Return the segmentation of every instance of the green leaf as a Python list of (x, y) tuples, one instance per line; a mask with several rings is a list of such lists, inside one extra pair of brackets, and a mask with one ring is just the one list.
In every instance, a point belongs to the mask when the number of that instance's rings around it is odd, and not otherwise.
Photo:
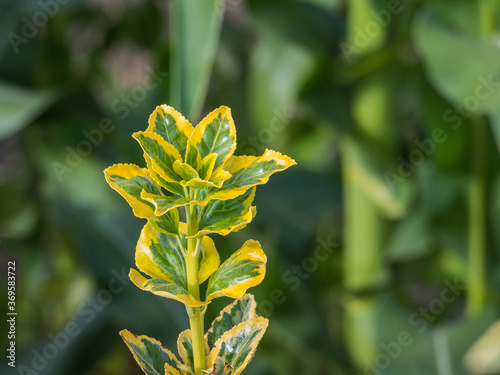
[[(185, 192), (183, 187), (180, 183), (176, 182), (170, 182), (166, 180), (162, 177), (162, 173), (161, 169), (157, 164), (153, 162), (152, 158), (148, 155), (144, 153), (144, 157), (146, 161), (149, 172), (154, 181), (168, 191), (179, 196), (183, 197), (185, 196)], [(157, 172), (158, 169), (161, 172)]]
[(286, 169), (291, 166), (297, 164), (294, 160), (273, 150), (267, 150), (260, 157), (250, 156), (232, 156), (225, 167), (226, 171), (232, 174), (230, 178), (226, 180), (220, 189), (215, 189), (204, 199), (220, 199), (222, 200), (231, 199), (240, 195), (247, 191), (250, 187), (263, 184), (267, 182), (272, 174)]
[(210, 367), (214, 366), (218, 357), (222, 358), (225, 362), (231, 366), (234, 375), (240, 374), (245, 368), (251, 360), (256, 350), (258, 344), (264, 334), (268, 324), (268, 320), (262, 317), (257, 317), (249, 320), (234, 327), (230, 330), (222, 335), (222, 337), (216, 342), (215, 347), (211, 350), (208, 362)]
[(144, 191), (151, 194), (161, 194), (161, 189), (151, 177), (147, 169), (131, 164), (116, 164), (106, 169), (104, 172), (106, 180), (111, 187), (126, 199), (132, 208), (135, 216), (148, 219), (156, 216), (154, 212), (155, 208), (151, 203), (141, 197), (141, 192)]
[[(459, 2), (451, 4), (443, 5), (431, 3), (426, 4), (416, 16), (413, 29), (415, 45), (427, 69), (428, 76), (439, 92), (449, 100), (455, 103), (462, 112), (480, 114), (496, 111), (500, 105), (500, 67), (497, 62), (500, 58), (500, 48), (494, 35), (488, 39), (484, 38), (470, 29), (469, 25), (478, 21), (477, 5), (470, 2)], [(461, 22), (458, 12), (465, 14), (467, 22)]]
[(251, 206), (255, 193), (255, 187), (236, 198), (231, 200), (213, 200), (207, 204), (203, 211), (203, 215), (199, 224), (199, 231), (195, 236), (211, 233), (217, 233), (222, 235), (226, 235), (231, 232), (235, 232), (243, 228), (252, 220), (256, 213), (255, 208)]
[(172, 23), (171, 62), (170, 96), (173, 106), (177, 108), (191, 120), (198, 119), (203, 105), (208, 88), (211, 72), (216, 53), (223, 16), (223, 8), (218, 0), (174, 0), (170, 14)]
[(223, 334), (239, 324), (257, 316), (256, 313), (256, 302), (252, 294), (247, 294), (236, 300), (221, 311), (219, 315), (213, 322), (210, 328), (205, 335), (205, 340), (210, 348), (214, 347), (216, 342)]
[(59, 93), (55, 90), (33, 91), (16, 86), (4, 83), (0, 83), (0, 141), (16, 133), (28, 125), (45, 110), (59, 97)]
[(264, 279), (267, 259), (263, 251), (259, 242), (254, 240), (247, 240), (240, 249), (230, 256), (209, 279), (207, 290), (207, 300), (209, 301), (215, 298), (226, 296), (233, 298), (241, 298), (247, 289), (260, 283)]
[(149, 125), (146, 132), (153, 132), (158, 134), (167, 142), (175, 147), (182, 157), (184, 157), (186, 152), (187, 142), (194, 129), (190, 122), (180, 113), (170, 106), (162, 105), (157, 107), (151, 115), (149, 119)]
[(232, 156), (236, 147), (236, 130), (229, 107), (222, 106), (213, 111), (208, 115), (197, 125), (188, 142), (188, 148), (186, 161), (196, 168), (199, 166), (194, 164), (194, 160), (193, 155), (196, 155), (196, 149), (202, 160), (211, 154), (216, 153), (217, 155), (214, 165), (213, 170), (217, 170), (224, 162), (227, 159)]
[(181, 160), (181, 156), (174, 146), (167, 142), (159, 135), (155, 133), (137, 132), (132, 135), (140, 144), (144, 152), (150, 159), (152, 169), (159, 174), (162, 179), (168, 182), (173, 183), (180, 182), (181, 178), (177, 174), (174, 169), (174, 161)]
[(143, 371), (148, 375), (165, 375), (165, 365), (168, 365), (174, 369), (177, 369), (179, 365), (179, 361), (173, 353), (163, 347), (159, 341), (144, 335), (138, 336), (133, 334), (127, 330), (121, 330), (120, 335), (132, 353), (135, 359)]

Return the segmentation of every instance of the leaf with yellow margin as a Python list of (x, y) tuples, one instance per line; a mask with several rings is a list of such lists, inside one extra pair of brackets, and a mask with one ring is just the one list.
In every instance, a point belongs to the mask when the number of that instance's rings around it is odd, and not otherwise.
[(208, 360), (208, 364), (209, 368), (213, 367), (216, 363), (217, 358), (221, 358), (223, 362), (231, 366), (233, 375), (239, 375), (245, 368), (252, 359), (258, 344), (263, 336), (268, 325), (268, 320), (262, 317), (257, 317), (249, 320), (234, 327), (222, 335), (211, 351)]
[(152, 278), (154, 279), (147, 279), (134, 269), (131, 269), (129, 275), (130, 279), (136, 286), (145, 291), (148, 291), (154, 294), (162, 297), (176, 300), (192, 307), (200, 307), (208, 304), (210, 302), (205, 302), (199, 301), (185, 289), (164, 279)]
[[(177, 341), (177, 346), (179, 355), (187, 368), (191, 373), (194, 373), (194, 360), (192, 342), (191, 330), (187, 329), (180, 334)], [(205, 350), (207, 357), (210, 351), (208, 347), (205, 342)]]
[(223, 168), (232, 175), (226, 180), (220, 189), (211, 191), (204, 199), (222, 199), (220, 200), (232, 199), (242, 194), (251, 187), (267, 183), (268, 179), (272, 174), (286, 169), (291, 166), (296, 165), (295, 161), (287, 156), (272, 150), (267, 150), (260, 157), (250, 156), (231, 156)]
[(258, 285), (263, 279), (265, 275), (267, 258), (261, 247), (260, 242), (253, 240), (247, 240), (240, 249), (230, 256), (209, 279), (207, 290), (207, 300), (209, 301), (215, 298), (225, 296), (233, 298), (238, 298), (242, 297), (248, 288)]
[(210, 348), (214, 347), (216, 342), (223, 334), (231, 329), (235, 326), (257, 316), (256, 311), (256, 304), (254, 296), (250, 294), (245, 294), (243, 296), (224, 308), (216, 319), (212, 323), (210, 328), (205, 335), (205, 340)]
[(252, 220), (255, 215), (256, 211), (251, 205), (255, 195), (255, 188), (253, 188), (232, 200), (213, 200), (208, 203), (203, 211), (203, 214), (199, 224), (199, 231), (195, 236), (211, 233), (217, 233), (222, 235), (226, 235), (231, 232), (235, 232), (243, 228)]
[(159, 174), (161, 178), (168, 182), (180, 182), (181, 178), (176, 173), (173, 166), (176, 160), (181, 160), (181, 156), (175, 147), (163, 139), (158, 133), (137, 132), (132, 135), (140, 144), (144, 152), (150, 159), (151, 166), (154, 171)]
[(164, 375), (182, 375), (189, 374), (186, 372), (182, 372), (182, 373), (178, 370), (174, 368), (170, 365), (166, 363), (164, 369), (165, 372)]
[[(160, 342), (154, 339), (144, 335), (138, 336), (133, 334), (127, 330), (121, 330), (120, 335), (132, 353), (136, 361), (144, 372), (148, 375), (164, 375), (165, 371), (165, 366), (167, 365), (174, 369), (174, 371), (178, 371), (177, 369), (180, 364), (175, 355), (169, 350), (164, 348)], [(180, 374), (179, 372), (173, 374)]]
[(201, 179), (208, 180), (209, 180), (213, 172), (216, 159), (218, 155), (216, 153), (212, 153), (207, 155), (201, 161), (200, 165), (198, 169), (198, 173)]
[(199, 165), (197, 154), (202, 160), (207, 156), (213, 153), (217, 154), (213, 169), (217, 170), (224, 162), (228, 158), (233, 154), (236, 147), (236, 129), (231, 114), (230, 108), (222, 106), (206, 116), (195, 128), (189, 139), (186, 154), (186, 161), (196, 169)]
[(148, 121), (149, 125), (146, 132), (151, 132), (159, 134), (164, 140), (175, 147), (182, 157), (184, 157), (186, 150), (188, 140), (194, 129), (190, 122), (180, 113), (170, 106), (164, 105), (156, 107), (155, 111), (150, 116)]
[(135, 216), (142, 218), (156, 217), (154, 213), (155, 209), (154, 205), (145, 200), (141, 196), (141, 192), (145, 191), (152, 194), (160, 194), (161, 189), (151, 177), (147, 169), (131, 164), (115, 164), (104, 171), (106, 180), (111, 187), (126, 199), (129, 204), (132, 208)]
[(159, 185), (163, 187), (168, 191), (179, 196), (184, 197), (185, 193), (183, 186), (178, 182), (170, 182), (164, 179), (156, 170), (159, 170), (161, 173), (161, 168), (157, 164), (153, 162), (151, 158), (145, 153), (144, 158), (146, 161), (149, 172), (154, 181)]

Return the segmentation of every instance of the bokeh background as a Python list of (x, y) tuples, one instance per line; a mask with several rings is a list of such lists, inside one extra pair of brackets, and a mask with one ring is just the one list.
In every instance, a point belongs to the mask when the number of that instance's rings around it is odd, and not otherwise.
[[(219, 105), (231, 106), (238, 132), (238, 153), (257, 155), (272, 147), (294, 158), (299, 165), (275, 176), (256, 192), (257, 217), (244, 231), (214, 239), (224, 259), (248, 238), (260, 240), (269, 258), (266, 281), (250, 291), (256, 295), (260, 312), (272, 322), (246, 375), (345, 374), (459, 375), (500, 373), (500, 282), (500, 42), (500, 6), (498, 1), (350, 0), (91, 0), (2, 0), (0, 6), (0, 218), (1, 374), (58, 375), (133, 375), (141, 372), (117, 333), (122, 329), (159, 338), (167, 348), (175, 349), (177, 335), (189, 326), (182, 304), (139, 291), (126, 278), (143, 221), (134, 217), (127, 203), (106, 185), (102, 170), (116, 162), (143, 164), (142, 153), (130, 134), (146, 128), (148, 116), (158, 104), (171, 104), (195, 123)], [(16, 369), (7, 366), (7, 261), (16, 261)], [(207, 324), (229, 300), (214, 301), (207, 315)]]

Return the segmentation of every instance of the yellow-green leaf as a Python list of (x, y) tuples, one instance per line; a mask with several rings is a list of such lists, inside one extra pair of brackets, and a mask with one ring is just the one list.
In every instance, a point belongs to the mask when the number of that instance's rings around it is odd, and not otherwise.
[(133, 334), (127, 330), (121, 330), (120, 335), (132, 353), (135, 359), (143, 371), (148, 375), (165, 375), (165, 365), (170, 366), (175, 372), (180, 364), (175, 355), (169, 350), (164, 348), (159, 341), (144, 335), (138, 336)]
[(201, 179), (209, 180), (212, 174), (217, 156), (217, 154), (216, 153), (212, 153), (207, 155), (201, 161), (198, 171), (198, 173)]
[(176, 300), (192, 307), (199, 307), (207, 304), (210, 302), (205, 302), (199, 301), (185, 289), (166, 280), (157, 278), (151, 279), (147, 279), (134, 269), (131, 269), (129, 275), (130, 279), (136, 286), (145, 291), (148, 291), (154, 294), (162, 297)]
[(213, 169), (215, 170), (224, 163), (224, 161), (232, 155), (236, 147), (236, 131), (234, 122), (231, 116), (230, 108), (222, 106), (213, 111), (202, 120), (195, 128), (188, 142), (186, 157), (186, 161), (196, 169), (199, 164), (193, 165), (198, 160), (196, 155), (198, 154), (202, 160), (207, 156), (213, 153), (217, 154)]
[(161, 178), (168, 182), (180, 182), (181, 178), (176, 173), (173, 166), (175, 161), (182, 159), (180, 154), (175, 147), (163, 139), (159, 134), (144, 132), (137, 132), (132, 135), (140, 144), (144, 152), (150, 159), (151, 166), (154, 171), (159, 174)]
[(166, 105), (156, 106), (155, 110), (151, 115), (149, 119), (149, 125), (146, 132), (153, 132), (158, 134), (166, 141), (175, 147), (183, 158), (185, 154), (188, 140), (194, 129), (188, 120), (181, 114), (172, 107)]
[(255, 215), (256, 211), (251, 205), (255, 195), (255, 188), (252, 188), (243, 194), (231, 200), (211, 200), (206, 206), (199, 224), (199, 231), (195, 236), (211, 233), (217, 233), (222, 235), (226, 235), (231, 232), (235, 232), (243, 228), (252, 220)]
[(186, 373), (187, 372), (182, 372), (182, 373), (178, 370), (174, 368), (170, 365), (169, 364), (165, 364), (164, 371), (165, 371), (164, 375), (185, 375)]
[(268, 325), (268, 320), (262, 317), (257, 317), (249, 320), (234, 327), (222, 335), (220, 339), (216, 342), (215, 347), (211, 350), (208, 362), (209, 367), (214, 366), (217, 358), (220, 358), (226, 363), (230, 365), (233, 370), (232, 375), (239, 375), (246, 367), (253, 357), (259, 342), (263, 336)]
[(205, 335), (205, 340), (210, 348), (214, 347), (216, 342), (223, 334), (231, 329), (235, 326), (257, 316), (256, 311), (256, 303), (252, 294), (246, 294), (245, 295), (224, 308), (219, 315), (213, 322), (210, 328)]
[(161, 189), (151, 177), (147, 169), (131, 164), (117, 164), (108, 168), (104, 171), (106, 180), (111, 187), (124, 197), (132, 208), (135, 216), (142, 218), (146, 218), (155, 217), (155, 206), (141, 197), (141, 191), (154, 194), (159, 194)]
[[(153, 278), (163, 279), (181, 287), (187, 290), (187, 282), (184, 256), (185, 248), (179, 236), (167, 234), (156, 231), (149, 222), (143, 228), (137, 244), (135, 256), (136, 264), (140, 271)], [(182, 223), (180, 230), (181, 236), (185, 238), (186, 226)]]
[(297, 163), (287, 156), (272, 150), (267, 150), (260, 157), (250, 156), (231, 156), (223, 168), (233, 176), (227, 179), (219, 190), (214, 190), (207, 195), (206, 199), (231, 199), (242, 194), (251, 187), (257, 185), (265, 184), (272, 174), (286, 169), (291, 166)]
[(240, 249), (230, 256), (209, 279), (207, 290), (207, 300), (209, 301), (215, 298), (225, 296), (233, 298), (240, 298), (246, 291), (249, 288), (259, 284), (264, 279), (267, 259), (263, 251), (259, 242), (254, 240), (247, 240)]
[(218, 268), (220, 264), (220, 258), (213, 241), (209, 236), (203, 236), (201, 244), (201, 249), (199, 259), (199, 273), (198, 278), (200, 284), (207, 280)]

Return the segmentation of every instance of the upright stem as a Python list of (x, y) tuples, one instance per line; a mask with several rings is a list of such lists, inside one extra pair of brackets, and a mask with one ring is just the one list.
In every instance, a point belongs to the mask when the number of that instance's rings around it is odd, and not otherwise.
[[(481, 117), (474, 118), (472, 136), (472, 151), (471, 155), (472, 159), (470, 183), (469, 190), (469, 251), (468, 288), (467, 309), (469, 314), (473, 314), (480, 313), (484, 306), (486, 291), (486, 280), (485, 269), (487, 240), (486, 233), (486, 167), (486, 153), (485, 146), (488, 135), (487, 132), (487, 123), (485, 119)], [(481, 27), (481, 34), (485, 38), (491, 35), (496, 29), (496, 17), (494, 12), (489, 3), (483, 0), (479, 4)]]
[(467, 303), (467, 309), (470, 314), (475, 314), (481, 312), (483, 308), (485, 299), (485, 264), (486, 242), (486, 204), (485, 200), (486, 190), (485, 147), (485, 142), (487, 127), (485, 120), (481, 118), (476, 118), (474, 122), (474, 128), (472, 134), (472, 161), (469, 191), (469, 262), (468, 277), (469, 283)]
[[(203, 370), (207, 368), (204, 338), (204, 312), (201, 307), (187, 307), (187, 311), (189, 316), (192, 339), (195, 375), (201, 375)], [(187, 280), (189, 293), (197, 299), (201, 298), (200, 297), (198, 273), (199, 265), (199, 255), (197, 252), (197, 245), (198, 239), (188, 238), (188, 246), (186, 258)], [(199, 223), (195, 206), (189, 206), (186, 211), (186, 216), (188, 228), (188, 236), (192, 236), (197, 233)]]

